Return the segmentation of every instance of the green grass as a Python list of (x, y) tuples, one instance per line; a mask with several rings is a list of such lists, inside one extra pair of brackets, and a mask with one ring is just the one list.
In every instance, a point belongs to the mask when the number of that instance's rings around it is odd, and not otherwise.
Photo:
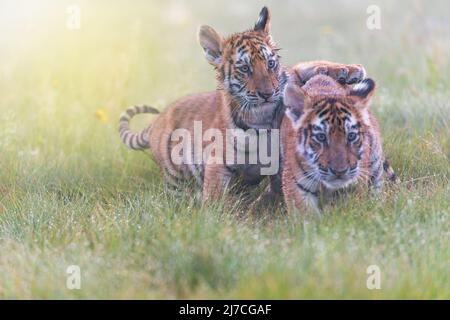
[[(0, 89), (0, 298), (406, 298), (450, 298), (449, 260), (450, 156), (450, 55), (448, 5), (447, 1), (419, 2), (364, 1), (349, 5), (348, 1), (303, 3), (246, 2), (226, 0), (221, 5), (198, 1), (158, 3), (115, 1), (79, 1), (82, 11), (81, 30), (71, 32), (65, 28), (65, 9), (69, 1), (43, 1), (41, 5), (18, 9), (14, 1), (1, 3), (13, 16), (0, 22)], [(264, 3), (273, 8), (273, 36), (282, 48), (283, 61), (287, 64), (313, 59), (325, 59), (350, 63), (363, 63), (371, 76), (379, 83), (373, 108), (382, 128), (385, 152), (402, 180), (400, 186), (387, 188), (379, 198), (352, 195), (325, 209), (321, 218), (282, 215), (278, 212), (263, 212), (259, 218), (248, 217), (238, 198), (203, 207), (190, 200), (191, 190), (186, 189), (184, 199), (165, 193), (157, 166), (145, 154), (131, 151), (123, 146), (116, 131), (118, 117), (126, 106), (137, 103), (148, 103), (162, 109), (171, 101), (188, 93), (215, 89), (214, 76), (196, 41), (196, 27), (201, 24), (211, 24), (226, 34), (251, 27)], [(369, 4), (378, 4), (382, 11), (382, 30), (372, 32), (365, 27), (366, 9)], [(65, 269), (70, 265), (80, 265), (82, 277), (81, 290), (67, 290)], [(381, 290), (368, 290), (366, 268), (374, 264), (381, 268)], [(138, 129), (152, 118), (143, 117), (132, 124)], [(101, 109), (107, 117), (103, 123), (94, 113)]]

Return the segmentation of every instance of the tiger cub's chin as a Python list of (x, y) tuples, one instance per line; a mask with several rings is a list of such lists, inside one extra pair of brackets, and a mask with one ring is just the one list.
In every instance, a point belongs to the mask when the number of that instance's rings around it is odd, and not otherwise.
[(323, 186), (331, 191), (342, 190), (340, 189), (345, 189), (357, 183), (357, 179), (355, 178), (351, 179), (344, 180), (342, 179), (337, 179), (329, 181), (322, 181)]

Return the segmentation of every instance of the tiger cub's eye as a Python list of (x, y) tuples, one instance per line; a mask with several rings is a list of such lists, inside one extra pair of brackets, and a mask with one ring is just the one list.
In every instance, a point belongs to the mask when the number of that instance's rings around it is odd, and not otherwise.
[(315, 135), (316, 139), (321, 142), (325, 142), (326, 140), (326, 135), (323, 133), (319, 133)]
[(250, 69), (247, 65), (244, 65), (240, 67), (239, 70), (244, 73), (248, 73)]
[(354, 132), (350, 132), (347, 137), (349, 142), (352, 142), (356, 140), (357, 136), (358, 135)]
[(268, 63), (268, 68), (270, 69), (274, 69), (276, 65), (276, 61), (274, 60), (269, 60)]

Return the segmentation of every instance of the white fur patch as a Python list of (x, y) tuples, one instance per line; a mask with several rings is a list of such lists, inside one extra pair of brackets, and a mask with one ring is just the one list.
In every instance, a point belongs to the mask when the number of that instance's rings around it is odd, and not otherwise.
[(215, 65), (219, 65), (220, 64), (222, 60), (221, 56), (217, 56), (213, 54), (212, 54), (210, 50), (205, 50), (205, 54), (207, 61), (208, 61)]
[(363, 93), (367, 91), (368, 89), (369, 88), (367, 83), (365, 82), (359, 82), (361, 83), (357, 83), (353, 88), (353, 91), (356, 92), (361, 92)]
[(320, 215), (321, 213), (319, 206), (319, 202), (317, 197), (313, 195), (305, 193), (303, 196), (304, 202), (305, 200), (305, 205), (312, 210), (315, 214)]
[(302, 116), (298, 117), (290, 108), (286, 108), (285, 114), (290, 120), (295, 130), (298, 130), (301, 126), (301, 121), (300, 121)]
[(370, 116), (368, 110), (366, 109), (362, 109), (361, 112), (362, 121), (365, 125), (370, 126), (371, 126)]

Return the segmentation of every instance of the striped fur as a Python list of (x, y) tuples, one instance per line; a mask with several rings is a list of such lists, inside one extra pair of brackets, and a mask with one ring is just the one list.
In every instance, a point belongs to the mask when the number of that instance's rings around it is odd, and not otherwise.
[(120, 137), (125, 145), (130, 148), (134, 150), (141, 150), (149, 148), (149, 127), (148, 127), (137, 133), (132, 132), (129, 128), (129, 123), (132, 117), (138, 114), (146, 113), (153, 114), (157, 114), (160, 112), (158, 110), (152, 107), (145, 105), (140, 106), (133, 106), (128, 108), (121, 116), (119, 122), (119, 131)]
[(388, 180), (396, 181), (395, 174), (383, 155), (381, 138), (378, 123), (369, 109), (370, 99), (374, 92), (375, 83), (372, 79), (367, 79), (353, 87), (340, 84), (332, 78), (322, 75), (317, 75), (312, 78), (302, 87), (292, 83), (287, 86), (284, 96), (288, 116), (283, 120), (282, 133), (284, 155), (284, 161), (282, 177), (283, 191), (286, 203), (290, 211), (297, 209), (319, 211), (319, 196), (322, 191), (329, 193), (335, 190), (344, 188), (357, 183), (365, 183), (377, 192), (382, 188), (383, 176), (384, 171)]

